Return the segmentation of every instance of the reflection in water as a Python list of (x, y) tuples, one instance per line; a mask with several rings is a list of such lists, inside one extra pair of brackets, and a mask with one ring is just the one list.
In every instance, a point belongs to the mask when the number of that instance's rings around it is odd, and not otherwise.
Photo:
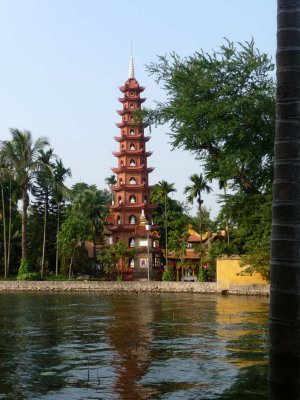
[[(151, 324), (153, 320), (153, 311), (151, 302), (152, 298), (148, 296), (134, 294), (130, 296), (121, 296), (122, 300), (120, 302), (120, 295), (113, 296), (111, 300), (112, 302), (112, 314), (114, 318), (114, 322), (107, 330), (109, 341), (113, 347), (117, 350), (118, 354), (114, 359), (112, 364), (116, 372), (116, 380), (114, 384), (115, 392), (119, 394), (120, 399), (136, 399), (136, 400), (149, 398), (154, 395), (153, 391), (149, 391), (146, 387), (141, 386), (139, 382), (148, 369), (151, 362), (151, 343), (153, 339)], [(134, 308), (134, 312), (130, 311)]]
[(266, 363), (268, 299), (263, 298), (188, 294), (107, 294), (17, 293), (13, 294), (0, 294), (0, 399), (45, 399), (49, 400), (74, 399), (105, 399), (137, 400), (150, 399), (266, 399)]

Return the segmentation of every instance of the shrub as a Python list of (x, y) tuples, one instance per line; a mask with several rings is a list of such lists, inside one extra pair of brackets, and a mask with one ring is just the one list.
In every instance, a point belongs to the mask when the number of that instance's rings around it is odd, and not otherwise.
[(38, 280), (39, 278), (39, 274), (34, 272), (31, 272), (30, 270), (30, 266), (28, 260), (24, 258), (22, 258), (18, 273), (17, 278), (19, 280)]
[(172, 267), (168, 266), (169, 267), (165, 269), (162, 275), (162, 280), (165, 281), (171, 281), (173, 280), (173, 276)]

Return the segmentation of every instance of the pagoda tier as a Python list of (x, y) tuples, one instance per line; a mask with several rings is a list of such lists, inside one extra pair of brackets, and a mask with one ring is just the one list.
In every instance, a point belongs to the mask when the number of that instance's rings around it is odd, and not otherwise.
[(122, 190), (131, 191), (135, 191), (147, 188), (147, 189), (151, 189), (154, 187), (152, 186), (148, 186), (144, 183), (140, 183), (142, 184), (136, 184), (134, 185), (128, 184), (112, 186), (111, 189), (112, 190), (115, 192), (121, 191)]
[(121, 151), (115, 151), (111, 153), (116, 157), (120, 157), (126, 155), (141, 155), (147, 157), (149, 157), (154, 153), (151, 151), (148, 152), (141, 148), (138, 150), (129, 150), (121, 149)]
[(126, 93), (126, 91), (131, 90), (134, 83), (135, 83), (135, 90), (139, 93), (143, 92), (145, 89), (145, 87), (139, 85), (137, 81), (134, 79), (135, 82), (131, 82), (131, 85), (128, 84), (128, 80), (124, 85), (120, 86), (119, 85), (119, 90), (124, 93)]
[(128, 210), (133, 209), (138, 209), (143, 208), (145, 211), (149, 209), (152, 210), (156, 209), (157, 207), (157, 205), (151, 204), (147, 204), (143, 203), (135, 204), (136, 203), (129, 204), (119, 203), (121, 204), (108, 205), (109, 209), (116, 210), (124, 209)]
[(145, 123), (141, 123), (137, 121), (123, 121), (120, 123), (116, 123), (117, 127), (122, 128), (129, 126), (132, 127), (141, 127), (145, 128), (148, 127), (149, 124)]
[(129, 166), (113, 167), (111, 168), (112, 172), (116, 173), (125, 172), (123, 171), (128, 172), (143, 171), (149, 173), (150, 173), (156, 168), (152, 167), (149, 167), (145, 168), (144, 165), (139, 165), (141, 166)]
[(128, 140), (132, 141), (133, 140), (138, 140), (142, 142), (149, 142), (150, 138), (151, 140), (150, 136), (144, 136), (144, 135), (140, 133), (141, 134), (133, 136), (127, 135), (125, 135), (124, 132), (122, 136), (114, 136), (115, 141), (118, 142), (122, 142), (126, 140), (126, 141)]
[[(116, 232), (128, 231), (132, 233), (132, 236), (135, 232), (135, 229), (132, 224), (117, 224), (110, 227), (110, 229), (111, 231)], [(152, 225), (152, 229), (154, 230), (158, 230), (159, 228), (159, 226), (157, 225)]]
[(140, 98), (138, 95), (134, 96), (128, 96), (126, 95), (122, 98), (118, 98), (119, 102), (123, 103), (132, 101), (133, 100), (138, 100), (140, 104), (141, 103), (142, 103), (146, 101), (146, 98)]
[(139, 111), (140, 109), (139, 105), (135, 105), (135, 108), (132, 107), (131, 109), (124, 107), (124, 109), (120, 110), (117, 111), (118, 114), (121, 115), (129, 114), (131, 111)]
[(122, 136), (114, 136), (115, 141), (119, 142), (127, 140), (134, 141), (138, 140), (143, 142), (147, 142), (150, 140), (150, 136), (144, 136), (143, 133), (141, 133), (134, 135), (128, 135), (123, 133)]

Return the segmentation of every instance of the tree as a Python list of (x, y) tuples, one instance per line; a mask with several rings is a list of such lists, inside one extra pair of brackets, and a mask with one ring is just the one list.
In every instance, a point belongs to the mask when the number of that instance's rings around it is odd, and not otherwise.
[(235, 44), (226, 40), (218, 52), (207, 54), (203, 50), (183, 60), (175, 53), (158, 57), (158, 62), (150, 64), (147, 68), (150, 74), (154, 76), (157, 83), (162, 83), (167, 99), (163, 103), (158, 102), (155, 110), (145, 111), (150, 123), (169, 124), (171, 131), (170, 135), (173, 148), (181, 147), (194, 153), (203, 164), (205, 175), (209, 180), (215, 179), (227, 182), (229, 188), (250, 194), (263, 192), (270, 189), (272, 178), (273, 149), (275, 112), (274, 82), (269, 73), (274, 69), (270, 59), (266, 54), (262, 54), (255, 48), (254, 41)]
[[(59, 257), (58, 250), (59, 252), (58, 240), (61, 218), (61, 207), (65, 199), (71, 197), (68, 189), (63, 185), (66, 179), (72, 176), (70, 168), (65, 168), (61, 159), (56, 160), (54, 167), (55, 185), (53, 192), (53, 198), (55, 203), (57, 207), (56, 240), (56, 248), (55, 267), (55, 271), (56, 277), (58, 274), (58, 269)], [(63, 186), (66, 190), (61, 190)]]
[(106, 178), (105, 179), (105, 183), (109, 186), (111, 193), (111, 200), (113, 203), (114, 197), (114, 193), (112, 189), (112, 186), (116, 185), (117, 182), (116, 177), (113, 173), (112, 175)]
[(49, 202), (49, 198), (51, 194), (51, 190), (54, 186), (55, 178), (53, 171), (54, 163), (53, 165), (52, 158), (57, 157), (53, 152), (52, 148), (47, 149), (45, 152), (42, 148), (39, 152), (39, 156), (38, 159), (41, 163), (42, 168), (37, 172), (36, 181), (38, 186), (37, 190), (33, 189), (35, 194), (39, 193), (42, 198), (43, 206), (43, 242), (42, 246), (41, 269), (40, 273), (42, 278), (43, 278), (45, 266), (46, 240), (47, 225)]
[(49, 145), (48, 140), (43, 137), (38, 138), (34, 143), (31, 132), (27, 131), (20, 131), (17, 129), (11, 129), (12, 141), (1, 141), (1, 147), (4, 158), (9, 166), (14, 170), (14, 177), (18, 185), (20, 186), (22, 202), (22, 258), (27, 259), (27, 211), (29, 203), (29, 191), (32, 187), (33, 181), (36, 176), (37, 171), (41, 168), (42, 164), (38, 158), (39, 156), (39, 152)]
[(271, 286), (270, 309), (270, 339), (269, 362), (269, 396), (270, 400), (284, 399), (295, 400), (300, 398), (300, 318), (300, 247), (299, 243), (300, 231), (300, 208), (299, 204), (300, 184), (300, 173), (299, 164), (300, 144), (299, 140), (300, 124), (299, 104), (300, 100), (300, 77), (299, 73), (300, 63), (300, 50), (299, 39), (300, 15), (299, 0), (278, 0), (277, 21), (277, 114), (273, 192), (272, 236), (271, 245)]
[(165, 238), (165, 245), (166, 263), (166, 267), (168, 267), (168, 195), (176, 191), (174, 187), (174, 183), (168, 183), (167, 181), (163, 180), (159, 181), (157, 185), (155, 185), (152, 191), (151, 196), (151, 201), (155, 203), (159, 201), (163, 200), (164, 204), (164, 218)]
[(199, 228), (198, 226), (200, 236), (201, 238), (202, 224), (202, 207), (203, 201), (201, 197), (202, 192), (211, 193), (212, 189), (207, 183), (202, 174), (198, 175), (199, 174), (193, 174), (190, 178), (192, 185), (188, 186), (185, 187), (184, 192), (184, 193), (188, 195), (187, 198), (188, 202), (192, 203), (193, 204), (194, 199), (196, 199), (198, 203), (199, 224)]
[(75, 193), (73, 205), (74, 211), (78, 213), (88, 220), (89, 220), (92, 225), (93, 229), (93, 234), (92, 238), (94, 245), (94, 251), (95, 249), (95, 242), (103, 235), (104, 225), (104, 221), (107, 215), (108, 211), (107, 207), (109, 196), (110, 196), (106, 190), (100, 190), (94, 185), (84, 187), (81, 183), (80, 189), (76, 183), (71, 190)]
[[(202, 51), (198, 52), (182, 60), (176, 53), (159, 57), (158, 61), (147, 66), (149, 73), (155, 77), (157, 83), (161, 83), (166, 95), (166, 100), (162, 103), (158, 101), (156, 109), (144, 111), (149, 123), (162, 124), (167, 123), (171, 130), (170, 135), (173, 148), (180, 147), (194, 154), (202, 165), (205, 178), (209, 181), (215, 179), (219, 182), (224, 182), (232, 194), (231, 197), (237, 196), (237, 202), (243, 204), (244, 215), (237, 213), (241, 219), (248, 219), (246, 206), (251, 200), (251, 196), (262, 195), (264, 199), (272, 193), (272, 189), (275, 119), (275, 86), (271, 73), (274, 67), (269, 57), (255, 49), (254, 41), (236, 44), (227, 40), (218, 50), (209, 54)], [(254, 228), (263, 236), (265, 228), (262, 224)], [(245, 252), (250, 247), (249, 238), (247, 247), (245, 242), (241, 247)], [(242, 220), (235, 219), (235, 230), (240, 224)], [(222, 221), (227, 227), (229, 222), (228, 217)], [(258, 220), (265, 221), (264, 215)], [(231, 244), (227, 243), (227, 247), (230, 251)], [(231, 229), (231, 236), (236, 234)], [(229, 203), (227, 194), (225, 201)], [(227, 212), (230, 206), (226, 206)]]
[[(170, 251), (175, 253), (175, 257), (181, 261), (176, 266), (176, 280), (179, 281), (179, 268), (184, 266), (185, 262), (184, 261), (184, 257), (186, 254), (187, 246), (189, 237), (189, 233), (190, 219), (187, 215), (181, 214), (183, 215), (178, 216), (174, 222), (172, 229), (170, 230), (169, 239), (169, 247)], [(163, 275), (163, 280), (172, 280), (173, 275), (171, 270), (167, 268)]]
[(92, 232), (92, 228), (91, 223), (80, 215), (70, 212), (66, 220), (62, 223), (60, 233), (59, 231), (58, 243), (61, 255), (62, 255), (70, 260), (69, 267), (69, 279), (71, 279), (74, 260), (76, 249), (81, 246), (82, 242), (91, 238)]
[(5, 206), (6, 200), (5, 202), (4, 186), (6, 182), (7, 170), (4, 159), (3, 160), (3, 155), (4, 154), (0, 153), (0, 182), (1, 192), (2, 214), (3, 234), (3, 238), (4, 260), (4, 276), (6, 280), (8, 273), (8, 264), (7, 260), (8, 254), (7, 233), (6, 224), (6, 210)]
[(122, 265), (127, 264), (132, 257), (133, 257), (134, 251), (133, 249), (128, 249), (127, 243), (120, 241), (108, 247), (102, 249), (100, 254), (98, 258), (104, 267), (104, 272), (111, 274), (117, 274), (117, 279), (121, 279), (120, 271), (118, 267), (120, 260), (121, 260)]

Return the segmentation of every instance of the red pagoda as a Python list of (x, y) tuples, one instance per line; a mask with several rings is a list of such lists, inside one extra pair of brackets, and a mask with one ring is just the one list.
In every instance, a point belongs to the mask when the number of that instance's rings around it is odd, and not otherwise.
[(114, 138), (119, 145), (119, 149), (113, 153), (118, 161), (117, 167), (111, 169), (116, 175), (116, 184), (111, 187), (114, 199), (109, 207), (111, 212), (107, 219), (107, 227), (111, 234), (109, 240), (110, 245), (122, 240), (131, 248), (135, 248), (135, 256), (129, 261), (128, 265), (120, 265), (122, 272), (136, 276), (141, 276), (145, 277), (153, 272), (153, 267), (159, 264), (158, 226), (152, 225), (152, 213), (156, 206), (150, 203), (150, 194), (151, 188), (148, 175), (155, 169), (147, 166), (147, 159), (153, 153), (146, 150), (146, 144), (151, 137), (144, 135), (144, 130), (147, 126), (134, 112), (141, 110), (141, 104), (146, 100), (139, 95), (144, 91), (144, 87), (140, 86), (134, 76), (134, 68), (133, 59), (131, 56), (128, 80), (119, 88), (123, 95), (119, 100), (124, 107), (118, 112), (122, 119), (117, 125), (120, 130), (120, 134)]

